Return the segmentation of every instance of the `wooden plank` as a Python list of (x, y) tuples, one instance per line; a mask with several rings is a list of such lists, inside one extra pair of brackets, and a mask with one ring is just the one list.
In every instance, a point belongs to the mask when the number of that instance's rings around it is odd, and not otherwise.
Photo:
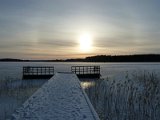
[(12, 119), (15, 120), (54, 120), (99, 120), (99, 118), (93, 107), (90, 102), (86, 94), (82, 88), (80, 84), (79, 80), (75, 74), (71, 73), (56, 73), (54, 77), (53, 77), (48, 81), (25, 102), (22, 107), (17, 110), (16, 111), (13, 115)]

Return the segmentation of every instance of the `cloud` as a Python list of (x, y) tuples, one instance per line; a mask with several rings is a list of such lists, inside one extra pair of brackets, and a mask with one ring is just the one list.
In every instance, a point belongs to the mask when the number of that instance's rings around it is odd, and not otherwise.
[[(101, 1), (93, 0), (92, 2), (88, 0), (83, 0), (79, 1), (71, 0), (68, 1), (64, 0), (45, 1), (41, 0), (28, 1), (16, 0), (16, 2), (3, 0), (0, 5), (0, 57), (5, 56), (11, 56), (32, 57), (36, 56), (40, 58), (53, 56), (62, 57), (84, 56), (103, 53), (120, 54), (126, 53), (155, 52), (159, 51), (160, 26), (159, 1), (140, 0), (135, 0), (109, 1), (111, 0)], [(89, 54), (80, 54), (78, 47), (77, 37), (82, 31), (86, 31), (92, 34), (94, 39), (93, 45), (94, 51)]]
[(42, 45), (47, 46), (49, 46), (57, 48), (60, 48), (65, 47), (63, 48), (68, 47), (73, 47), (77, 46), (77, 42), (72, 40), (66, 40), (68, 39), (64, 40), (60, 39), (59, 40), (49, 39), (39, 39), (37, 43), (39, 45), (44, 46)]

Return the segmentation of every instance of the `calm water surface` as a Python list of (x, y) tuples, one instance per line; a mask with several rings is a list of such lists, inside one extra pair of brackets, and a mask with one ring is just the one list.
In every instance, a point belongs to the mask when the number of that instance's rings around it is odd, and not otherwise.
[(0, 62), (0, 80), (8, 78), (17, 79), (21, 79), (22, 77), (22, 67), (25, 66), (54, 66), (55, 68), (55, 72), (70, 72), (71, 70), (71, 66), (78, 65), (85, 65), (83, 66), (92, 65), (100, 65), (101, 69), (101, 74), (103, 78), (105, 78), (109, 76), (113, 76), (123, 74), (127, 71), (129, 72), (136, 71), (160, 71), (160, 63), (96, 63), (72, 62), (37, 62)]
[[(25, 62), (0, 62), (0, 112), (0, 119), (4, 120), (2, 119), (10, 118), (11, 114), (19, 107), (23, 104), (25, 100), (31, 96), (34, 92), (46, 82), (46, 80), (22, 80), (22, 70), (23, 66), (54, 66), (55, 68), (55, 72), (70, 72), (71, 70), (71, 66), (81, 65), (85, 66), (92, 65), (99, 65), (101, 68), (101, 72), (102, 78), (112, 77), (125, 75), (127, 71), (129, 73), (140, 71), (159, 72), (160, 72), (160, 63), (94, 63), (74, 62)], [(83, 83), (84, 87), (88, 86), (90, 84), (86, 82), (87, 83)]]

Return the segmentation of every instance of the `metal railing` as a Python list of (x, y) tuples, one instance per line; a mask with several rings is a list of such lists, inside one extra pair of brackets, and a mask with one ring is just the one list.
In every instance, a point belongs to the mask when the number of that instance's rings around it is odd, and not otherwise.
[(100, 76), (100, 66), (72, 66), (71, 68), (71, 72), (75, 73), (77, 75), (81, 75), (83, 78), (83, 75), (88, 75), (88, 77), (93, 75), (97, 75)]
[(23, 78), (30, 77), (32, 78), (32, 76), (53, 76), (54, 74), (54, 67), (44, 66), (46, 67), (42, 66), (44, 67), (36, 66), (32, 67), (34, 66), (24, 66), (23, 69)]

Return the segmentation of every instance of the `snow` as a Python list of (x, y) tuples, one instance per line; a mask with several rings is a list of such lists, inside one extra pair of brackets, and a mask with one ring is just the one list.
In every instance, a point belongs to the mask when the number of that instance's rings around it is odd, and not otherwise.
[[(41, 86), (44, 82), (48, 82), (45, 80), (22, 80), (22, 70), (23, 66), (54, 66), (55, 70), (55, 72), (70, 72), (71, 70), (71, 66), (83, 66), (100, 65), (101, 69), (101, 77), (105, 79), (109, 79), (109, 81), (112, 79), (116, 81), (117, 81), (115, 84), (119, 84), (117, 83), (118, 81), (120, 83), (127, 74), (132, 74), (135, 72), (140, 73), (145, 71), (153, 73), (160, 71), (160, 62), (158, 63), (97, 63), (77, 62), (0, 62), (0, 113), (0, 119), (5, 119), (10, 117), (13, 111), (23, 103), (22, 101), (26, 100), (29, 97), (33, 94), (34, 90)], [(93, 88), (94, 84), (93, 83), (85, 82), (85, 87), (83, 88), (89, 87)], [(7, 90), (4, 91), (3, 88), (7, 85)], [(6, 85), (2, 83), (7, 83)], [(21, 90), (21, 88), (23, 89), (25, 90)], [(10, 92), (11, 90), (12, 88), (12, 92)], [(99, 99), (102, 100), (102, 98)]]
[(15, 112), (12, 116), (11, 120), (45, 120), (53, 120), (51, 119), (58, 120), (99, 120), (99, 118), (88, 98), (81, 86), (79, 80), (75, 74), (69, 73), (56, 73), (54, 77), (53, 77), (38, 90), (18, 109)]

